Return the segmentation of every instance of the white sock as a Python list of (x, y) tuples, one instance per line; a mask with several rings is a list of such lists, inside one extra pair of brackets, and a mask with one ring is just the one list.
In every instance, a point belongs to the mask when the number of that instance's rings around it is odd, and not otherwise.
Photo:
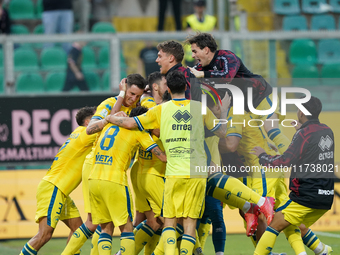
[(307, 253), (305, 252), (303, 252), (299, 254), (297, 255), (307, 255)]
[(257, 204), (260, 208), (263, 204), (264, 204), (266, 200), (265, 197), (261, 197)]
[(242, 209), (241, 210), (245, 213), (247, 213), (251, 207), (251, 203), (247, 202), (246, 201)]
[(224, 252), (216, 252), (216, 255), (224, 255)]
[(325, 245), (320, 241), (319, 245), (317, 247), (314, 251), (315, 254), (319, 254), (320, 253), (325, 249)]

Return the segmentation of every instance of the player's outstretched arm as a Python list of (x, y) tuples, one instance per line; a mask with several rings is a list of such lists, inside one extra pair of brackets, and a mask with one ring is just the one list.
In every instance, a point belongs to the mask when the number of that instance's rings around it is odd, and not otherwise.
[(166, 163), (167, 161), (166, 154), (157, 146), (150, 151), (161, 160), (161, 161)]
[(95, 119), (92, 119), (89, 124), (87, 128), (86, 129), (86, 133), (89, 135), (99, 132), (103, 129), (108, 122), (104, 119), (99, 120)]
[(136, 122), (135, 122), (134, 118), (130, 117), (121, 117), (114, 115), (107, 115), (105, 119), (106, 121), (115, 125), (129, 129), (133, 129), (138, 127)]

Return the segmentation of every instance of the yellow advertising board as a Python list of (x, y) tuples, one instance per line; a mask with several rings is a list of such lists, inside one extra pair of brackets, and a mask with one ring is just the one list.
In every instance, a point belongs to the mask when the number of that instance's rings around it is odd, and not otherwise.
[[(0, 171), (0, 239), (23, 238), (28, 238), (34, 236), (38, 230), (38, 224), (34, 222), (36, 207), (36, 190), (39, 183), (45, 174), (47, 170), (11, 170), (7, 171)], [(336, 183), (335, 188), (335, 197), (333, 207), (330, 211), (311, 227), (315, 231), (340, 231), (340, 183)], [(340, 112), (327, 112), (321, 114), (320, 121), (331, 127), (334, 132), (335, 140), (335, 161), (340, 162), (339, 152), (340, 150), (340, 129), (336, 127), (340, 126)], [(244, 233), (243, 221), (239, 215), (237, 210), (232, 210), (227, 207), (224, 211), (224, 217), (226, 224), (228, 233)], [(83, 219), (87, 219), (83, 209), (84, 204), (82, 196), (81, 185), (71, 193), (71, 197), (77, 206)], [(54, 237), (64, 237), (68, 236), (69, 231), (65, 225), (60, 222), (57, 227), (54, 233)], [(295, 128), (285, 128), (284, 131), (290, 139), (295, 132)], [(290, 113), (286, 119), (296, 119), (296, 113)]]

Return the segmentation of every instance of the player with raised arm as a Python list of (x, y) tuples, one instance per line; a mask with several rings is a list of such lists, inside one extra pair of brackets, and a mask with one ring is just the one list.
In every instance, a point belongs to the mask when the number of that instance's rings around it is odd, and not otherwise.
[[(211, 34), (205, 33), (198, 33), (198, 34), (187, 39), (187, 43), (191, 44), (192, 56), (200, 62), (193, 68), (189, 68), (196, 78), (221, 78), (224, 83), (230, 83), (240, 88), (244, 95), (248, 95), (247, 89), (252, 87), (252, 97), (253, 107), (258, 110), (269, 110), (272, 106), (272, 88), (261, 75), (254, 74), (246, 68), (241, 59), (229, 50), (217, 50), (217, 44)], [(280, 115), (279, 111), (279, 107), (276, 107), (276, 111), (272, 114), (260, 116), (261, 115), (252, 114), (253, 119), (259, 119), (264, 121), (264, 129), (268, 134), (269, 138), (273, 141), (281, 154), (285, 151), (289, 145), (289, 140), (279, 129), (278, 121), (273, 120), (283, 120), (283, 116)], [(248, 106), (246, 104), (246, 110), (249, 112)], [(265, 121), (263, 120), (269, 119), (273, 121)]]
[[(105, 117), (110, 113), (114, 113), (119, 111), (123, 111), (128, 115), (132, 109), (135, 108), (137, 103), (144, 91), (146, 84), (145, 78), (138, 74), (131, 74), (126, 77), (128, 78), (122, 80), (119, 86), (120, 88), (120, 92), (118, 96), (108, 98), (99, 105), (86, 130), (87, 134), (96, 134), (97, 138), (99, 137), (101, 131), (106, 125)], [(100, 226), (97, 230), (97, 225), (92, 223), (88, 184), (88, 177), (92, 170), (95, 157), (94, 150), (97, 142), (95, 142), (90, 153), (88, 153), (84, 162), (82, 173), (83, 185), (84, 207), (85, 211), (88, 215), (87, 219), (83, 226), (84, 231), (79, 228), (76, 232), (78, 233), (77, 237), (73, 236), (61, 255), (72, 255), (76, 251), (80, 249), (89, 237), (93, 234), (91, 255), (95, 255), (98, 254), (97, 245), (100, 232)], [(84, 232), (90, 233), (85, 235)]]
[[(75, 230), (82, 226), (82, 221), (78, 210), (73, 201), (68, 195), (80, 184), (82, 177), (82, 166), (86, 156), (91, 150), (92, 145), (96, 138), (96, 135), (86, 135), (86, 129), (95, 111), (95, 107), (84, 107), (79, 110), (76, 115), (76, 119), (79, 126), (72, 132), (70, 136), (60, 148), (50, 168), (45, 176), (39, 184), (37, 190), (37, 210), (35, 218), (36, 222), (39, 223), (39, 230), (36, 236), (29, 240), (21, 251), (20, 255), (33, 255), (37, 254), (41, 247), (47, 243), (51, 238), (59, 220), (63, 221), (71, 230), (69, 239)], [(76, 250), (73, 254), (79, 254), (80, 250)], [(90, 234), (86, 232), (85, 234)]]
[[(291, 167), (290, 186), (291, 191), (287, 199), (278, 209), (271, 224), (267, 227), (266, 231), (257, 245), (254, 255), (266, 255), (272, 250), (279, 232), (292, 226), (299, 226), (303, 223), (307, 228), (313, 224), (332, 207), (334, 192), (334, 173), (319, 171), (315, 169), (325, 167), (334, 167), (334, 136), (332, 130), (326, 125), (320, 123), (318, 118), (322, 108), (321, 101), (317, 98), (312, 96), (310, 100), (302, 105), (311, 115), (306, 115), (299, 109), (297, 113), (298, 120), (302, 125), (294, 136), (290, 145), (283, 155), (277, 156), (270, 156), (260, 147), (254, 147), (252, 153), (258, 157), (261, 165), (268, 167), (270, 166), (275, 167)], [(331, 247), (322, 245), (322, 242), (319, 248), (317, 246), (318, 251), (313, 250), (317, 255), (326, 255), (332, 252)], [(299, 255), (307, 255), (303, 245), (302, 246)], [(302, 238), (310, 238), (307, 235)]]

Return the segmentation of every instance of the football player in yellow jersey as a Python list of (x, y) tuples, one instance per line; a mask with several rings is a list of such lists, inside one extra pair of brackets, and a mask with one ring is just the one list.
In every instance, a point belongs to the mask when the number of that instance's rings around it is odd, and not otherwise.
[[(145, 246), (144, 254), (151, 254), (159, 240), (163, 219), (160, 218), (161, 214), (164, 184), (165, 163), (161, 162), (157, 157), (153, 156), (151, 152), (146, 151), (140, 146), (138, 151), (136, 154), (137, 158), (134, 163), (131, 169), (131, 181), (133, 185), (135, 200), (136, 211), (145, 214), (147, 220), (139, 224), (135, 229), (136, 254), (138, 254), (143, 248)], [(163, 95), (167, 89), (167, 85), (165, 76), (159, 72), (153, 72), (148, 76), (149, 92), (144, 94), (141, 99), (141, 104), (149, 109), (161, 103)], [(151, 136), (161, 149), (164, 150), (163, 145), (156, 135)]]
[(204, 203), (207, 172), (197, 171), (196, 166), (202, 166), (206, 165), (206, 156), (204, 148), (204, 124), (216, 134), (221, 137), (225, 136), (225, 128), (221, 128), (220, 124), (214, 125), (214, 116), (209, 109), (206, 115), (201, 115), (201, 103), (194, 101), (185, 100), (185, 93), (186, 81), (184, 75), (176, 70), (167, 75), (167, 83), (173, 100), (164, 104), (159, 105), (148, 111), (145, 115), (132, 118), (123, 118), (110, 115), (107, 119), (108, 121), (128, 128), (151, 129), (160, 128), (160, 138), (167, 154), (166, 179), (164, 190), (164, 196), (163, 215), (165, 219), (162, 235), (164, 246), (165, 254), (175, 254), (176, 245), (177, 239), (175, 230), (177, 219), (183, 219), (184, 231), (180, 248), (181, 254), (191, 254), (196, 241), (195, 236), (196, 220), (201, 217), (203, 203)]
[(86, 135), (86, 128), (92, 117), (95, 111), (95, 107), (84, 107), (77, 112), (76, 119), (79, 127), (74, 130), (66, 141), (59, 150), (50, 168), (45, 176), (40, 183), (37, 189), (37, 210), (35, 219), (39, 226), (38, 234), (28, 241), (22, 250), (20, 254), (27, 255), (37, 254), (38, 250), (51, 239), (54, 230), (59, 220), (62, 220), (71, 230), (70, 237), (78, 227), (82, 225), (82, 221), (77, 208), (69, 195), (81, 182), (81, 170), (86, 154), (90, 151), (96, 135)]
[[(99, 254), (111, 254), (112, 244), (112, 237), (114, 226), (119, 227), (121, 231), (121, 247), (120, 249), (122, 254), (131, 255), (135, 255), (135, 245), (132, 221), (132, 201), (130, 192), (128, 186), (126, 171), (128, 168), (132, 157), (139, 143), (144, 148), (146, 152), (151, 152), (161, 160), (166, 163), (166, 156), (152, 139), (149, 133), (145, 131), (133, 130), (125, 129), (112, 124), (107, 124), (104, 128), (100, 136), (96, 145), (94, 166), (89, 178), (90, 199), (92, 218), (94, 224), (100, 224), (101, 228), (101, 233), (98, 242), (98, 246)], [(131, 111), (130, 116), (133, 117), (147, 112), (147, 108), (141, 107), (137, 107)]]
[[(167, 89), (166, 80), (164, 75), (160, 74), (160, 72), (154, 72), (148, 76), (149, 91), (143, 94), (140, 101), (141, 106), (145, 107), (149, 109), (153, 107), (162, 102), (162, 97), (164, 93)], [(134, 162), (133, 166), (131, 168), (130, 176), (134, 192), (136, 215), (134, 221), (134, 226), (138, 226), (146, 217), (145, 212), (151, 209), (145, 197), (139, 194), (142, 193), (138, 190), (137, 183), (137, 168), (139, 167), (138, 156), (138, 151), (136, 155), (137, 159)], [(138, 248), (138, 236), (135, 241)], [(159, 159), (154, 159), (157, 161)]]
[[(104, 118), (109, 114), (117, 112), (121, 110), (128, 114), (136, 105), (144, 91), (146, 84), (145, 78), (138, 74), (129, 74), (126, 79), (123, 79), (119, 85), (120, 91), (119, 95), (116, 97), (111, 97), (105, 100), (99, 105), (86, 130), (88, 134), (96, 134), (98, 139), (101, 131), (107, 123)], [(94, 153), (96, 142), (95, 142), (90, 153), (86, 157), (83, 167), (83, 171), (82, 184), (83, 188), (84, 204), (85, 211), (88, 215), (85, 225), (87, 231), (92, 235), (98, 226), (92, 223), (91, 212), (89, 195), (88, 184), (88, 177), (92, 170), (95, 156)], [(82, 247), (82, 246), (90, 236), (84, 234), (83, 230), (79, 229), (75, 232), (79, 233), (78, 237), (73, 236), (63, 252), (62, 255), (70, 255)], [(97, 247), (97, 243), (100, 232), (100, 226), (92, 237), (92, 246), (91, 255), (95, 255), (98, 254)]]

